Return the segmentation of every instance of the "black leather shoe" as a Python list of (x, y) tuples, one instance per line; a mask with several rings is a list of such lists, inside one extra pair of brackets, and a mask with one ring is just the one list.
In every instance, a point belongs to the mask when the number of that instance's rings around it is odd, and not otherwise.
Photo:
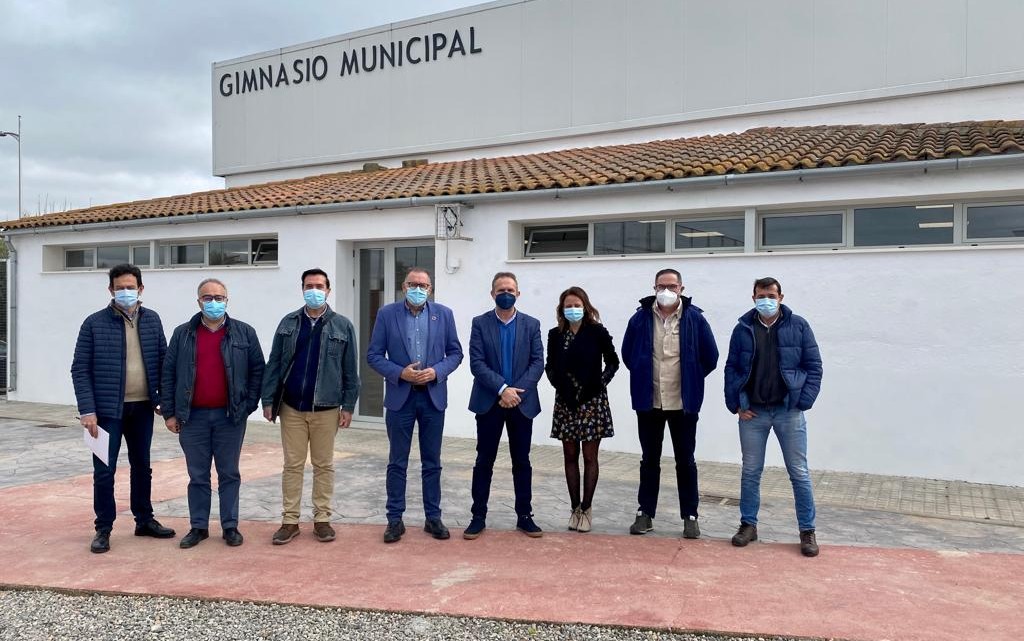
[(155, 519), (143, 524), (137, 524), (135, 528), (135, 536), (148, 536), (161, 539), (175, 537), (175, 530), (163, 526)]
[(98, 531), (91, 543), (90, 548), (91, 552), (96, 553), (104, 553), (110, 550), (110, 545), (109, 541), (110, 533), (105, 531)]
[(222, 537), (226, 542), (228, 546), (236, 547), (242, 545), (243, 541), (243, 537), (237, 528), (227, 528), (222, 532)]
[(424, 531), (429, 533), (433, 538), (443, 540), (450, 538), (450, 534), (448, 529), (440, 519), (426, 519), (424, 527)]
[(399, 541), (406, 531), (403, 520), (399, 519), (394, 521), (389, 522), (383, 536), (384, 543), (393, 543)]
[(209, 534), (207, 529), (201, 529), (193, 528), (179, 541), (179, 548), (186, 549), (196, 546), (200, 542), (208, 538)]

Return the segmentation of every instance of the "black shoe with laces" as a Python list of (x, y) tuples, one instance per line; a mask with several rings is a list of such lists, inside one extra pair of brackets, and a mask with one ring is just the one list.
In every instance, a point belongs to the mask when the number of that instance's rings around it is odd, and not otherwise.
[(179, 547), (183, 549), (191, 548), (195, 546), (203, 540), (207, 539), (209, 535), (208, 529), (191, 528), (187, 534), (179, 541)]
[(109, 539), (110, 535), (110, 531), (97, 531), (90, 545), (90, 549), (92, 553), (104, 553), (110, 550), (110, 544)]
[(445, 540), (450, 538), (450, 533), (447, 527), (443, 523), (440, 518), (434, 519), (428, 519), (425, 520), (424, 531), (430, 534), (434, 539)]
[(739, 547), (743, 547), (758, 539), (756, 525), (741, 523), (737, 532), (731, 539), (732, 545)]
[(244, 538), (237, 528), (228, 528), (223, 531), (222, 536), (228, 546), (236, 547), (242, 545)]
[(816, 541), (815, 530), (805, 530), (800, 532), (800, 546), (802, 554), (807, 557), (816, 557), (819, 553), (819, 547)]
[(629, 529), (631, 535), (642, 535), (653, 530), (653, 518), (642, 511), (638, 511), (634, 522)]
[(389, 522), (383, 536), (384, 543), (393, 543), (399, 541), (406, 531), (403, 521), (400, 519)]
[(146, 536), (163, 539), (167, 538), (171, 538), (175, 536), (175, 530), (162, 526), (159, 522), (154, 519), (145, 523), (137, 524), (134, 531), (135, 536)]

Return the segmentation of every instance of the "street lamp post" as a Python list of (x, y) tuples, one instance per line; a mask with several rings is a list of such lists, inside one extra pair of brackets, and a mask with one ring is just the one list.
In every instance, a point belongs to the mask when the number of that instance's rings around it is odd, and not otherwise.
[(17, 216), (19, 219), (22, 212), (22, 173), (21, 150), (21, 117), (19, 114), (18, 119), (18, 131), (14, 132), (0, 131), (0, 137), (10, 136), (16, 139), (18, 143), (18, 207)]

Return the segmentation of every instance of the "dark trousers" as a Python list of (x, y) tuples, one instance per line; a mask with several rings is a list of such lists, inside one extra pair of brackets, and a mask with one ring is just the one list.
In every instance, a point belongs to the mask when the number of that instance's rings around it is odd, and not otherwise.
[(118, 456), (123, 436), (127, 446), (129, 462), (131, 467), (130, 484), (130, 507), (137, 524), (144, 524), (153, 519), (153, 509), (151, 501), (152, 470), (150, 464), (150, 451), (153, 434), (154, 413), (149, 401), (124, 403), (121, 419), (97, 416), (98, 425), (109, 433), (108, 466), (96, 457), (92, 457), (93, 464), (95, 527), (97, 531), (110, 532), (117, 513), (114, 494), (114, 481)]
[(640, 510), (653, 518), (656, 514), (660, 482), (662, 449), (666, 421), (671, 436), (674, 453), (681, 517), (698, 516), (698, 473), (694, 455), (698, 414), (674, 410), (653, 409), (649, 411), (637, 411), (639, 438), (642, 450), (638, 499)]
[(385, 419), (389, 443), (389, 460), (386, 473), (386, 488), (387, 494), (386, 515), (389, 522), (402, 518), (406, 505), (407, 469), (414, 427), (418, 423), (418, 432), (421, 469), (422, 493), (425, 517), (429, 519), (440, 519), (442, 514), (440, 505), (441, 495), (440, 477), (442, 469), (440, 458), (445, 412), (435, 407), (427, 391), (414, 389), (400, 410), (386, 412)]
[(529, 457), (532, 435), (532, 419), (525, 417), (518, 408), (502, 408), (496, 403), (488, 412), (476, 415), (477, 431), (477, 455), (472, 477), (472, 515), (476, 518), (485, 519), (493, 471), (503, 429), (507, 427), (515, 497), (515, 509), (518, 516), (532, 516), (532, 468)]
[(188, 421), (180, 428), (179, 441), (185, 456), (189, 480), (187, 493), (190, 516), (190, 527), (200, 529), (208, 529), (212, 493), (211, 478), (211, 463), (216, 466), (221, 529), (236, 528), (238, 524), (240, 481), (239, 459), (246, 428), (246, 416), (239, 419), (228, 416), (225, 409), (192, 408)]

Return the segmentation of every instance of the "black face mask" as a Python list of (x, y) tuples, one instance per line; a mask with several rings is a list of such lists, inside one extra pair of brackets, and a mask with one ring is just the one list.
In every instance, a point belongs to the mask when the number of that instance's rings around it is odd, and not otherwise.
[(517, 299), (515, 295), (507, 292), (503, 292), (495, 296), (495, 301), (498, 307), (503, 310), (511, 309), (515, 304)]

